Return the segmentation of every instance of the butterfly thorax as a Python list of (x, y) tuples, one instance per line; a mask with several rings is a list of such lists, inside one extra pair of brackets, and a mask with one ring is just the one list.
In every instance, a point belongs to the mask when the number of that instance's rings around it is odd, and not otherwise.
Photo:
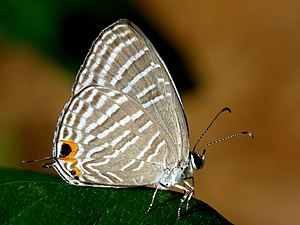
[(171, 187), (176, 186), (174, 185), (180, 183), (184, 180), (192, 177), (193, 167), (193, 165), (191, 161), (189, 161), (188, 164), (180, 165), (175, 167), (171, 169), (167, 169), (165, 172), (165, 176), (161, 179), (157, 185), (159, 189), (167, 189)]

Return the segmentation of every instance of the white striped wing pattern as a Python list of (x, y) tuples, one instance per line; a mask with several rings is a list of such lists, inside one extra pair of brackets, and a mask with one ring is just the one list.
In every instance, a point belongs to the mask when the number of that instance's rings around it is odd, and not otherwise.
[[(164, 63), (153, 46), (144, 34), (133, 24), (127, 20), (119, 20), (101, 32), (93, 44), (82, 66), (77, 75), (70, 100), (66, 105), (59, 119), (54, 139), (53, 156), (56, 160), (53, 166), (62, 177), (71, 184), (110, 187), (124, 187), (148, 185), (152, 184), (157, 185), (169, 176), (173, 174), (176, 169), (186, 168), (189, 163), (189, 141), (187, 123), (180, 98), (167, 69)], [(179, 177), (178, 182), (187, 177)]]

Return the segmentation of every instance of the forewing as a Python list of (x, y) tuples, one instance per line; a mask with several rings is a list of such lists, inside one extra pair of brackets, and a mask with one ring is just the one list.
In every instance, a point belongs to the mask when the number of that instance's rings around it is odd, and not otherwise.
[(155, 120), (156, 127), (160, 126), (164, 130), (164, 134), (170, 137), (175, 145), (172, 154), (182, 162), (186, 164), (188, 160), (189, 140), (187, 123), (180, 98), (167, 69), (164, 63), (155, 49), (146, 36), (133, 24), (127, 20), (119, 20), (119, 21), (105, 29), (94, 42), (77, 76), (73, 89), (74, 96), (84, 88), (91, 85), (96, 85), (109, 88), (113, 90), (118, 90), (135, 101)]

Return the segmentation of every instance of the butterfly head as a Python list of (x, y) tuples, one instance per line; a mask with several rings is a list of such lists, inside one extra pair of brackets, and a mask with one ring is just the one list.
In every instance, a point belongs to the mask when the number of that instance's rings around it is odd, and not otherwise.
[(190, 160), (190, 164), (191, 162), (192, 167), (194, 170), (198, 170), (202, 168), (203, 168), (203, 167), (205, 163), (205, 148), (203, 152), (201, 155), (200, 155), (195, 152), (191, 151), (190, 152), (190, 156), (189, 154)]

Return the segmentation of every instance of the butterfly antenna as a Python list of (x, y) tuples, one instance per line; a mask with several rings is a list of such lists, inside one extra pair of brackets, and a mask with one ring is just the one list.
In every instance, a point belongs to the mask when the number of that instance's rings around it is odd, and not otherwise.
[(230, 139), (236, 137), (240, 135), (247, 135), (251, 137), (252, 138), (254, 138), (254, 136), (251, 132), (245, 131), (241, 131), (243, 132), (239, 132), (232, 135), (228, 136), (224, 138), (219, 139), (210, 143), (206, 144), (203, 146), (202, 146), (198, 149), (196, 150), (198, 151), (203, 150), (204, 153), (203, 154), (205, 153), (205, 149), (210, 146), (217, 143)]
[(203, 137), (210, 128), (215, 121), (219, 116), (221, 114), (226, 111), (229, 111), (227, 112), (231, 113), (231, 109), (227, 107), (226, 107), (222, 109), (214, 118), (209, 125), (204, 131), (197, 141), (196, 142), (193, 149), (193, 152), (195, 152), (197, 146)]

